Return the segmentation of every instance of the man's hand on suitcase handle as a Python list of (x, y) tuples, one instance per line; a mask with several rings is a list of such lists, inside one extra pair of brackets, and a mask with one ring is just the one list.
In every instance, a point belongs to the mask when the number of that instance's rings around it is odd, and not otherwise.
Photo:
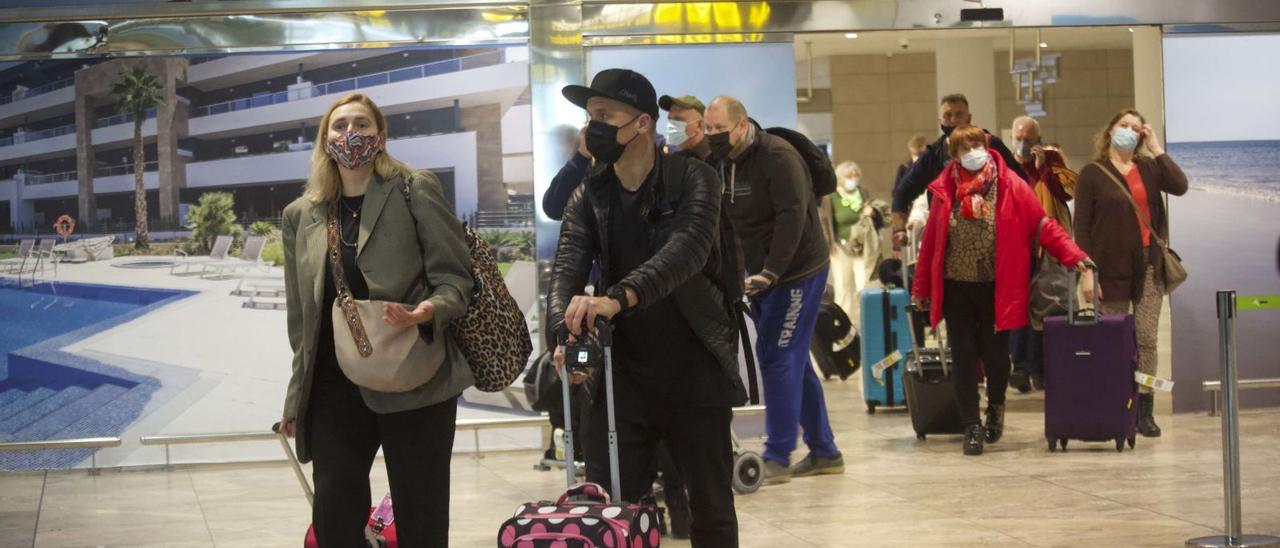
[[(583, 295), (573, 297), (564, 314), (564, 325), (568, 328), (570, 335), (577, 336), (583, 334), (583, 327), (588, 324), (594, 332), (598, 317), (610, 319), (621, 311), (621, 304), (616, 300), (610, 297), (595, 297)], [(637, 300), (632, 290), (627, 289), (626, 294), (629, 301), (633, 303)]]

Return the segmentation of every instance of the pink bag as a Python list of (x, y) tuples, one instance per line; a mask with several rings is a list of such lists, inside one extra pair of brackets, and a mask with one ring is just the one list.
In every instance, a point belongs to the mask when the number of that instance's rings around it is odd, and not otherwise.
[[(547, 501), (525, 503), (516, 510), (514, 516), (503, 523), (498, 532), (497, 541), (498, 548), (657, 548), (660, 542), (658, 509), (651, 497), (636, 505), (613, 500), (620, 497), (620, 487), (612, 373), (612, 352), (604, 351), (605, 388), (608, 419), (608, 443), (613, 497), (600, 485), (593, 483), (575, 483), (572, 421), (566, 421), (565, 438), (566, 477), (569, 488), (555, 503)], [(564, 375), (576, 366), (567, 362), (561, 373), (562, 396), (567, 417), (571, 416), (570, 384)], [(612, 333), (607, 322), (598, 317), (597, 332), (600, 343), (606, 349), (612, 345)], [(558, 341), (563, 345), (568, 335), (562, 324), (556, 328)], [(585, 361), (589, 357), (585, 355), (576, 359)], [(585, 362), (577, 365), (586, 368)]]
[(597, 484), (583, 483), (571, 487), (555, 502), (534, 502), (520, 506), (513, 517), (503, 524), (498, 534), (498, 547), (503, 548), (586, 548), (593, 547), (622, 548), (650, 548), (659, 546), (660, 538), (656, 506), (649, 504), (613, 504), (604, 489)]

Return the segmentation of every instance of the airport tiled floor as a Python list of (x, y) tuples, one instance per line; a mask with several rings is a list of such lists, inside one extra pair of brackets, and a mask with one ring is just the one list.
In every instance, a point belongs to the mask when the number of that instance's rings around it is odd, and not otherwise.
[[(853, 383), (826, 383), (834, 426), (848, 466), (844, 475), (800, 479), (736, 498), (743, 546), (954, 546), (969, 545), (1180, 546), (1186, 539), (1215, 533), (1223, 521), (1219, 419), (1199, 414), (1160, 417), (1166, 435), (1159, 440), (1139, 439), (1136, 451), (1116, 452), (1111, 444), (1072, 443), (1066, 453), (1048, 453), (1042, 435), (1042, 398), (1036, 394), (1011, 398), (1006, 438), (978, 458), (962, 456), (956, 436), (938, 436), (917, 442), (904, 413), (866, 415)], [(35, 546), (297, 546), (308, 521), (308, 506), (288, 466), (282, 463), (197, 466), (170, 471), (106, 471), (94, 477), (82, 471), (50, 473), (43, 485), (41, 474), (0, 474), (0, 547)], [(456, 456), (453, 466), (452, 537), (454, 546), (493, 546), (498, 525), (524, 500), (552, 498), (563, 487), (561, 473), (533, 471), (536, 452)], [(1280, 409), (1242, 412), (1245, 532), (1280, 533)], [(385, 472), (375, 466), (374, 492), (386, 489)], [(687, 541), (670, 541), (667, 546), (688, 546)]]

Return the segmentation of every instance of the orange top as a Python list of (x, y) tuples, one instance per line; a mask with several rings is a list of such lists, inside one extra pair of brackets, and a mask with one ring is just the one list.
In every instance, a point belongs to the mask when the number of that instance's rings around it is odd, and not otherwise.
[(1147, 227), (1151, 221), (1151, 215), (1148, 200), (1147, 190), (1138, 169), (1136, 163), (1125, 176), (1126, 181), (1134, 201), (1138, 207), (1136, 213), (1138, 217), (1140, 230), (1142, 234), (1143, 244), (1145, 248), (1150, 245), (1150, 232)]

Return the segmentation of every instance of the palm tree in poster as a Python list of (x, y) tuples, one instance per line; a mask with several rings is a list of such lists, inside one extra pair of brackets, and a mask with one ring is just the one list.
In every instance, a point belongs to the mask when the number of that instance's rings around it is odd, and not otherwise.
[(132, 116), (133, 126), (133, 169), (135, 180), (135, 230), (136, 234), (135, 248), (142, 249), (149, 248), (146, 195), (143, 181), (145, 169), (144, 142), (142, 128), (149, 110), (163, 104), (163, 89), (157, 78), (149, 72), (145, 66), (138, 64), (121, 71), (119, 78), (112, 86), (112, 92), (118, 112)]

